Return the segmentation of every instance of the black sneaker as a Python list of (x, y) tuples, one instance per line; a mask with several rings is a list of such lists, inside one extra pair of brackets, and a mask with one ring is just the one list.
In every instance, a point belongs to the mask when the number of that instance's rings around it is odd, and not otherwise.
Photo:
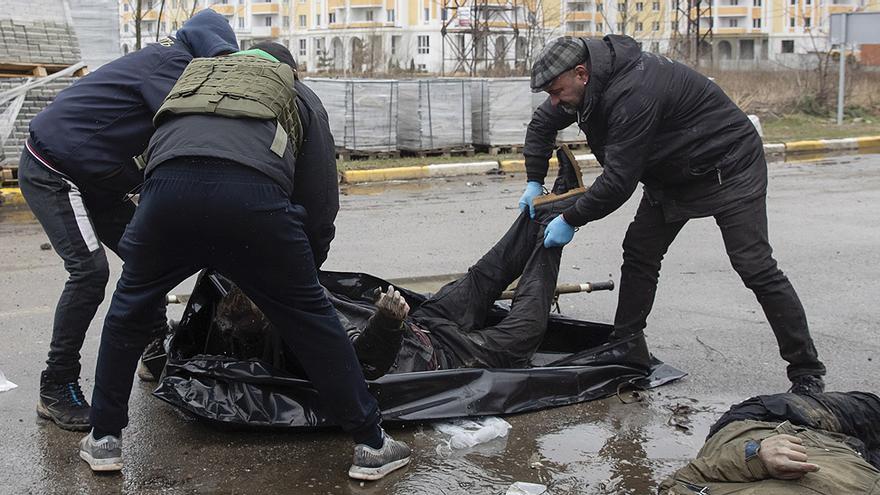
[(792, 385), (788, 392), (800, 395), (811, 395), (824, 392), (825, 386), (823, 379), (817, 375), (802, 375), (792, 379)]
[(100, 439), (94, 439), (92, 431), (80, 441), (79, 456), (89, 464), (92, 471), (97, 471), (104, 472), (121, 470), (123, 466), (122, 453), (122, 442), (120, 437), (109, 435), (105, 436)]
[(361, 480), (379, 480), (389, 473), (406, 465), (410, 462), (411, 449), (404, 443), (395, 440), (383, 432), (383, 446), (379, 449), (374, 449), (361, 443), (355, 446), (353, 461), (348, 474), (350, 478)]
[(88, 431), (90, 427), (89, 422), (90, 407), (81, 389), (78, 377), (76, 380), (62, 383), (51, 381), (45, 374), (41, 375), (40, 396), (36, 409), (39, 417), (52, 421), (63, 429), (75, 431)]

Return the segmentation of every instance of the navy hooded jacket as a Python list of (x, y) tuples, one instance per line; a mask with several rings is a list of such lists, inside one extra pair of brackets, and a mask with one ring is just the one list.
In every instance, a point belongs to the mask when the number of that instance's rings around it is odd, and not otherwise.
[(178, 31), (175, 39), (167, 39), (112, 61), (84, 77), (58, 94), (57, 98), (31, 121), (29, 129), (32, 150), (85, 191), (94, 190), (113, 193), (127, 192), (142, 182), (143, 176), (131, 159), (144, 151), (155, 129), (152, 122), (154, 115), (190, 61), (195, 57), (210, 57), (238, 51), (237, 40), (225, 17), (211, 10), (203, 10), (186, 22)]

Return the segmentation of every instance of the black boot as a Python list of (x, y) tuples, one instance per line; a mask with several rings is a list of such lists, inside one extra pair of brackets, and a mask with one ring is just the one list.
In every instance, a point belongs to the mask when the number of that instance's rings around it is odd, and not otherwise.
[(39, 417), (52, 421), (63, 429), (77, 431), (89, 431), (89, 417), (90, 407), (81, 389), (78, 377), (71, 380), (57, 380), (45, 371), (41, 373), (40, 396), (37, 406), (37, 413)]

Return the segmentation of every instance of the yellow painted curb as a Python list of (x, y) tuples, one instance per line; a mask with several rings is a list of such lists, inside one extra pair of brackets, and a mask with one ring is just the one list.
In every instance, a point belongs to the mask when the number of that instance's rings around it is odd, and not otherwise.
[(0, 188), (0, 205), (4, 206), (21, 205), (25, 205), (26, 203), (24, 197), (23, 197), (19, 188)]
[(869, 148), (876, 148), (880, 147), (880, 136), (869, 136), (865, 137), (859, 137), (855, 138), (858, 144), (858, 148), (862, 149)]
[(388, 168), (367, 170), (351, 170), (343, 172), (344, 182), (348, 183), (365, 182), (374, 182), (394, 180), (403, 180), (429, 177), (429, 168), (426, 166), (411, 166), (407, 167)]
[[(518, 160), (503, 160), (499, 162), (499, 167), (502, 171), (507, 173), (518, 172), (526, 172), (525, 164), (525, 160), (516, 159)], [(549, 159), (549, 164), (551, 168), (556, 167), (558, 164), (556, 157)]]
[(812, 152), (825, 151), (827, 148), (826, 144), (821, 140), (806, 140), (804, 141), (798, 141), (785, 143), (785, 149), (786, 153), (799, 152)]

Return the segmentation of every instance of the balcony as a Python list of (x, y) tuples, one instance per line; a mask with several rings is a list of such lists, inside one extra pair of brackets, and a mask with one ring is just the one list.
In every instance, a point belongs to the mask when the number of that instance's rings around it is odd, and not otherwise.
[(750, 7), (744, 6), (740, 6), (720, 5), (715, 8), (715, 12), (719, 17), (732, 16), (745, 16), (749, 14)]
[(586, 22), (595, 21), (598, 19), (599, 14), (592, 12), (582, 12), (570, 11), (565, 14), (565, 18), (566, 22), (581, 22), (588, 21)]
[(394, 27), (394, 23), (390, 22), (374, 21), (354, 21), (356, 22), (344, 23), (334, 23), (327, 26), (331, 30), (354, 29), (368, 29), (379, 28)]
[(225, 4), (217, 4), (209, 6), (212, 10), (226, 16), (230, 16), (234, 15), (235, 11), (235, 5)]
[(277, 38), (281, 36), (281, 27), (277, 26), (262, 26), (258, 27), (252, 27), (248, 33), (254, 38)]
[(251, 13), (254, 15), (271, 15), (280, 14), (281, 10), (281, 5), (278, 3), (272, 2), (274, 3), (251, 3)]

